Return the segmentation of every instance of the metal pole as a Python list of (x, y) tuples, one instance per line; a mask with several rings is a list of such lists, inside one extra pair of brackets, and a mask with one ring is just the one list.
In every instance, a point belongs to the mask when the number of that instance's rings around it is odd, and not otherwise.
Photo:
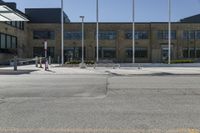
[(61, 0), (61, 65), (65, 64), (64, 63), (64, 24), (63, 11), (63, 0)]
[(82, 65), (84, 62), (84, 16), (80, 16), (80, 17), (82, 20)]
[(135, 0), (133, 0), (133, 4), (132, 11), (133, 9), (132, 16), (133, 14), (132, 19), (133, 19), (132, 22), (133, 22), (132, 25), (132, 57), (133, 55), (132, 59), (132, 63), (135, 63)]
[(14, 56), (14, 71), (17, 71), (17, 56)]
[(168, 64), (171, 64), (171, 0), (168, 0), (168, 6), (169, 12), (169, 16), (168, 29)]
[(47, 41), (44, 41), (44, 45), (45, 55), (45, 60), (47, 57)]
[(47, 41), (44, 42), (45, 55), (45, 70), (48, 70), (48, 65), (47, 52), (48, 47), (47, 46)]
[(100, 61), (99, 60), (99, 4), (98, 0), (96, 0), (96, 22), (97, 20), (96, 27), (96, 62)]
[(36, 55), (35, 60), (35, 64), (37, 68), (38, 66), (38, 57)]

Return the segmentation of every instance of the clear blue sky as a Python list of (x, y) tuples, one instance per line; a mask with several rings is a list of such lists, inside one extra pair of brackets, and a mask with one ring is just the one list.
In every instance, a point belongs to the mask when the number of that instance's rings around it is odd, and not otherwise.
[[(132, 0), (99, 0), (99, 8), (100, 21), (103, 22), (130, 22), (131, 20), (132, 4)], [(153, 22), (157, 21), (161, 22), (163, 21), (167, 21), (168, 17), (167, 15), (168, 11), (167, 4), (168, 4), (168, 0), (135, 0), (136, 2), (136, 18), (135, 18), (137, 22)], [(96, 18), (96, 12), (95, 14), (96, 8), (96, 3), (95, 5), (96, 0), (64, 0), (65, 11), (66, 13), (69, 17), (72, 22), (76, 22), (80, 21), (79, 15), (83, 15), (86, 17), (85, 21), (90, 22), (94, 22)], [(200, 14), (200, 0), (172, 0), (172, 20), (174, 21), (178, 21), (182, 18), (198, 14)], [(60, 7), (60, 0), (3, 0), (7, 2), (10, 1), (15, 2), (18, 4), (18, 8), (24, 12), (24, 8), (55, 7)]]

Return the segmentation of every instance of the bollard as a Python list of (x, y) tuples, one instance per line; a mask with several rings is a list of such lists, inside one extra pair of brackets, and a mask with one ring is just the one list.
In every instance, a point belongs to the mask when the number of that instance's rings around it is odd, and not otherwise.
[(141, 64), (139, 64), (138, 67), (139, 71), (141, 68)]
[(49, 62), (48, 62), (50, 66), (51, 64), (51, 56), (49, 56)]
[(14, 71), (17, 71), (17, 58), (18, 57), (14, 56)]
[(40, 68), (44, 68), (42, 66), (42, 57), (40, 57), (39, 60), (40, 64)]
[(59, 55), (57, 59), (58, 63), (59, 65), (60, 63), (60, 57)]
[(49, 59), (45, 58), (45, 71), (49, 70), (48, 69), (48, 60)]
[(37, 68), (38, 66), (38, 57), (36, 55), (35, 60), (35, 64)]

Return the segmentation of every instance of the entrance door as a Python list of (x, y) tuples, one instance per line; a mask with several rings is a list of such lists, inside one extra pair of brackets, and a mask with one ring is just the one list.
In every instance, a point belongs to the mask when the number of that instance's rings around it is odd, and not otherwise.
[[(162, 45), (161, 52), (161, 61), (163, 62), (167, 62), (168, 60), (168, 54), (169, 48), (168, 50), (168, 45)], [(173, 56), (172, 57), (173, 53), (173, 46), (171, 46), (171, 60)]]
[(166, 62), (168, 59), (168, 48), (162, 48), (162, 57), (161, 55), (162, 59), (162, 62)]

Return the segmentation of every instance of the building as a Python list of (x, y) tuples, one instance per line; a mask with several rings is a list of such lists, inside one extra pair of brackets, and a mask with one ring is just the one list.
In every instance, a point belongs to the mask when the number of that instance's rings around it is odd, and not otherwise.
[[(0, 64), (3, 64), (8, 62), (13, 56), (17, 55), (22, 58), (26, 58), (28, 55), (29, 54), (25, 51), (28, 51), (27, 38), (27, 24), (23, 22), (1, 22), (0, 25)], [(16, 12), (25, 17), (27, 16), (22, 12), (20, 11), (16, 8), (16, 3), (10, 2), (5, 3), (4, 1), (0, 0), (0, 4), (4, 4), (11, 8)]]
[[(0, 24), (1, 41), (0, 42), (0, 62), (4, 62), (15, 55), (11, 52), (15, 51), (20, 58), (33, 58), (36, 56), (44, 56), (44, 41), (48, 41), (48, 56), (51, 56), (56, 63), (59, 59), (61, 54), (61, 9), (57, 8), (35, 8), (33, 9), (26, 9), (25, 14), (30, 21), (28, 23), (18, 22), (4, 22)], [(136, 28), (135, 35), (136, 43), (135, 52), (136, 62), (145, 63), (156, 63), (165, 62), (168, 57), (168, 22), (144, 22), (142, 23), (136, 23)], [(132, 61), (132, 23), (99, 23), (99, 54), (100, 60), (107, 60), (115, 62), (125, 62), (127, 63)], [(198, 61), (200, 57), (200, 15), (196, 15), (191, 17), (185, 18), (177, 22), (173, 22), (171, 36), (172, 40), (171, 49), (171, 54), (172, 60), (185, 59), (193, 59)], [(71, 22), (66, 14), (64, 16), (64, 53), (65, 61), (77, 60), (81, 60), (81, 38), (82, 40), (81, 26), (81, 22)], [(96, 23), (85, 23), (85, 59), (95, 61), (96, 57)]]

